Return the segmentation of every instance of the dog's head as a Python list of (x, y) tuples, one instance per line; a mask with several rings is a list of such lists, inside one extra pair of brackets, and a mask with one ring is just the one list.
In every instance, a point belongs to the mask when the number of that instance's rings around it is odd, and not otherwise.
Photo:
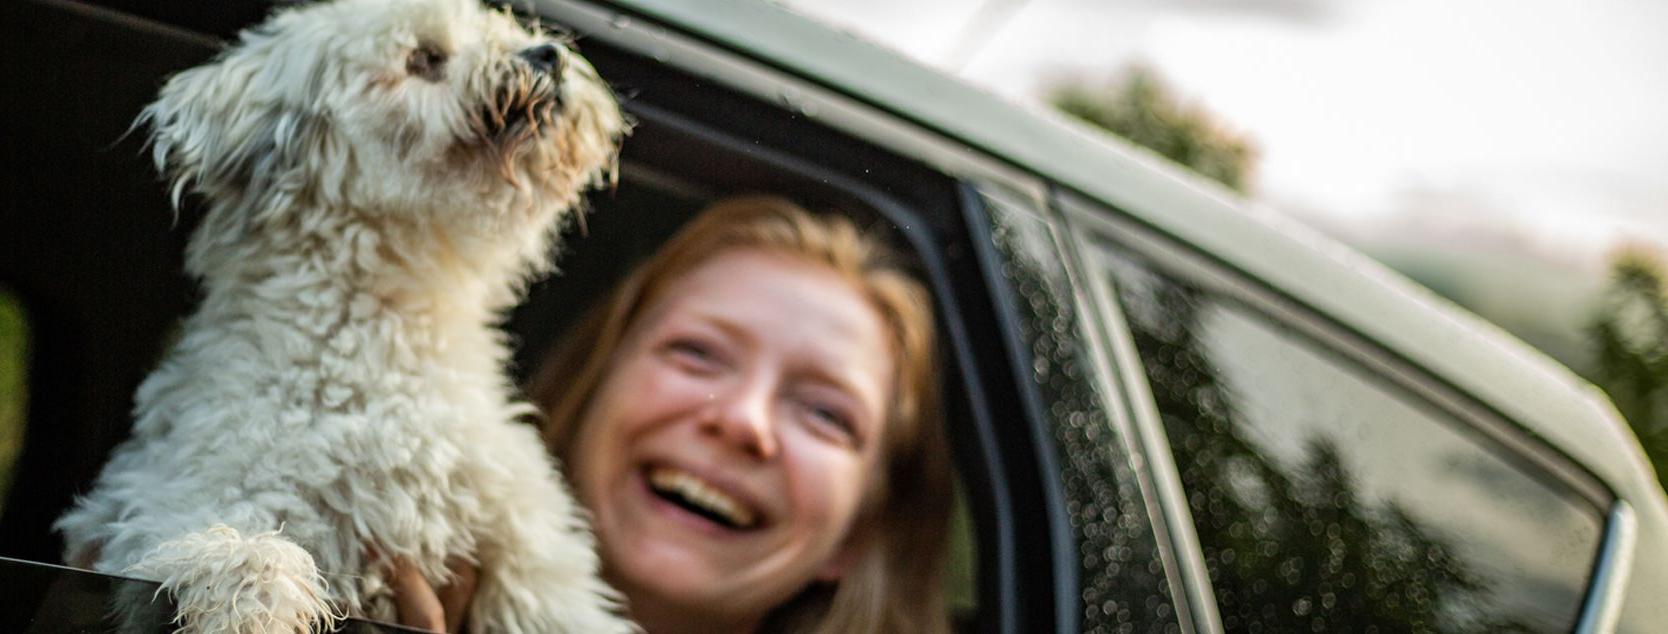
[(268, 225), (298, 225), (289, 213), (351, 212), (379, 223), (410, 221), (427, 226), (515, 233), (537, 232), (575, 204), (587, 186), (611, 179), (619, 142), (628, 127), (608, 87), (565, 41), (471, 0), (335, 0), (280, 11), (263, 23), (242, 33), (238, 41), (209, 63), (174, 75), (139, 119), (150, 127), (154, 159), (171, 183), (176, 206), (185, 191), (202, 193), (210, 207), (193, 249), (200, 256), (211, 241), (231, 245)]

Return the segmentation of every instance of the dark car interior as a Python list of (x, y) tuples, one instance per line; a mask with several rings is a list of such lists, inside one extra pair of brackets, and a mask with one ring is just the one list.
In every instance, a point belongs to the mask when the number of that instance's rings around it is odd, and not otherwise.
[[(262, 2), (187, 4), (100, 0), (96, 5), (62, 0), (25, 0), (0, 6), (0, 81), (8, 87), (0, 112), (7, 136), (0, 190), (0, 289), (16, 298), (28, 322), (27, 402), (22, 446), (0, 514), (0, 557), (56, 564), (63, 546), (49, 525), (95, 477), (112, 448), (128, 434), (131, 396), (196, 298), (193, 283), (182, 274), (182, 252), (201, 203), (188, 197), (179, 213), (172, 209), (131, 121), (169, 73), (206, 60), (221, 42), (268, 11)], [(765, 192), (785, 195), (812, 209), (850, 212), (862, 226), (879, 227), (919, 257), (920, 273), (938, 296), (944, 343), (946, 404), (952, 442), (967, 499), (1008, 502), (967, 505), (972, 525), (960, 532), (953, 596), (964, 618), (973, 613), (974, 597), (1005, 596), (1043, 572), (1014, 564), (1044, 556), (1048, 527), (1014, 521), (1043, 502), (1011, 491), (1033, 485), (1037, 457), (996, 448), (1031, 443), (1022, 427), (991, 422), (1023, 419), (1000, 348), (974, 353), (970, 341), (998, 341), (1001, 331), (969, 242), (980, 234), (965, 221), (970, 195), (949, 177), (783, 110), (673, 71), (659, 63), (583, 40), (578, 45), (614, 86), (637, 125), (624, 150), (618, 187), (593, 193), (582, 226), (571, 225), (557, 275), (538, 283), (505, 323), (518, 345), (513, 370), (522, 379), (535, 370), (541, 355), (584, 308), (707, 201), (730, 193)], [(59, 583), (70, 593), (98, 597), (111, 581), (91, 575)], [(65, 608), (49, 598), (7, 603), (34, 616)], [(4, 574), (14, 584), (43, 589), (54, 584), (44, 578)], [(15, 616), (0, 623), (27, 623), (32, 616)]]

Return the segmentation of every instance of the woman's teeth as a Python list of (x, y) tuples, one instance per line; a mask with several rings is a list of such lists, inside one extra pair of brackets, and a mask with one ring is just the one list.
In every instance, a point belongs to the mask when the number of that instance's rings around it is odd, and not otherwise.
[(656, 493), (669, 498), (683, 506), (733, 528), (746, 529), (753, 527), (758, 518), (739, 501), (685, 472), (667, 467), (656, 467), (648, 473), (648, 482)]

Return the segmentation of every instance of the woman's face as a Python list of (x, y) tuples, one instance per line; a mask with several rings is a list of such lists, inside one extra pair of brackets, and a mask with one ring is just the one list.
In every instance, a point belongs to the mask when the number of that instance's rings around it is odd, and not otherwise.
[(673, 282), (627, 333), (584, 417), (568, 459), (575, 486), (589, 507), (610, 580), (627, 595), (633, 614), (654, 630), (654, 621), (676, 614), (684, 627), (742, 630), (816, 580), (837, 580), (862, 544), (848, 536), (878, 465), (894, 367), (884, 321), (858, 290), (825, 267), (784, 256), (739, 249), (719, 255)]

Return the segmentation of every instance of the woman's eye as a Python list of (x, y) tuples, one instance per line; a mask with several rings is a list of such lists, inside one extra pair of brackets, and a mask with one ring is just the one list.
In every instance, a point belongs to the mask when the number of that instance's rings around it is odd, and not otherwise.
[(805, 412), (821, 429), (835, 433), (849, 442), (857, 442), (857, 430), (854, 423), (844, 410), (838, 407), (819, 403), (813, 401), (803, 404)]
[(408, 55), (406, 62), (406, 69), (409, 74), (430, 81), (439, 81), (443, 74), (446, 58), (445, 53), (432, 46), (425, 45), (412, 50)]
[(673, 340), (666, 345), (665, 349), (668, 355), (681, 364), (700, 370), (707, 370), (715, 368), (719, 362), (717, 355), (710, 346), (695, 340)]

